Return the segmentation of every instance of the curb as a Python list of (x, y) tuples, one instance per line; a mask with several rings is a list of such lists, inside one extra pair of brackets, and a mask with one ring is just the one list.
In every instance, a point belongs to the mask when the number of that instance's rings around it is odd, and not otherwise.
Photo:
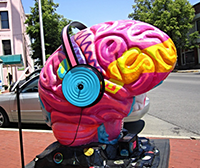
[(171, 135), (173, 136), (168, 135), (164, 136), (160, 135), (156, 135), (144, 134), (140, 134), (137, 136), (142, 137), (140, 136), (151, 138), (159, 138), (166, 139), (164, 138), (171, 139), (179, 139), (194, 140), (200, 140), (200, 136), (190, 136), (192, 137), (184, 136), (175, 136)]
[(190, 70), (175, 70), (171, 72), (180, 73), (200, 73), (200, 69), (192, 69)]
[[(41, 130), (27, 129), (22, 129), (22, 132), (31, 132), (35, 133), (33, 132), (42, 133), (53, 133), (53, 131), (51, 130)], [(0, 131), (12, 131), (17, 132), (20, 130), (17, 128), (0, 128)]]
[[(157, 138), (166, 139), (166, 138), (169, 139), (179, 139), (194, 140), (200, 140), (200, 136), (190, 136), (192, 137), (186, 136), (181, 136), (165, 135), (166, 136), (159, 135), (143, 134), (138, 134), (139, 137)], [(51, 130), (41, 130), (27, 129), (23, 129), (22, 132), (42, 133), (53, 133), (53, 131)], [(20, 131), (16, 128), (17, 129), (5, 128), (0, 128), (0, 131), (16, 131), (14, 132)]]

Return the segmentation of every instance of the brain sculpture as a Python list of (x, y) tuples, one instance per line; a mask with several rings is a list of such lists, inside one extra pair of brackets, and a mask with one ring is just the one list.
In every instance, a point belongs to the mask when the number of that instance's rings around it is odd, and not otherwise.
[(77, 57), (80, 64), (87, 64), (92, 66), (102, 73), (105, 83), (105, 91), (101, 100), (93, 106), (84, 108), (78, 107), (73, 105), (66, 100), (62, 91), (62, 81), (64, 76), (69, 69), (68, 63), (65, 54), (63, 50), (62, 45), (50, 56), (41, 72), (39, 82), (39, 94), (40, 98), (48, 124), (52, 127), (53, 132), (58, 141), (63, 145), (76, 146), (87, 144), (93, 142), (114, 143), (118, 140), (123, 124), (123, 118), (129, 115), (130, 113), (142, 108), (144, 105), (146, 95), (145, 93), (163, 81), (173, 69), (176, 62), (176, 49), (171, 39), (164, 33), (155, 27), (144, 22), (129, 20), (114, 21), (98, 24), (80, 31), (70, 38)]

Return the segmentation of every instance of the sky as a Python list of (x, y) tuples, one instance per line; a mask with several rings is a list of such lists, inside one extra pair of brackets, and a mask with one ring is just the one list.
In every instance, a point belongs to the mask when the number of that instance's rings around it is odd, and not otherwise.
[[(59, 5), (56, 12), (61, 15), (68, 19), (81, 22), (87, 26), (90, 27), (93, 25), (104, 22), (108, 21), (117, 20), (121, 20), (128, 19), (128, 14), (132, 13), (132, 5), (134, 4), (134, 0), (54, 0), (54, 3), (58, 3)], [(30, 13), (30, 7), (33, 7), (35, 2), (34, 0), (21, 0), (24, 8), (25, 14)], [(190, 4), (192, 5), (197, 4), (200, 0), (189, 0)]]

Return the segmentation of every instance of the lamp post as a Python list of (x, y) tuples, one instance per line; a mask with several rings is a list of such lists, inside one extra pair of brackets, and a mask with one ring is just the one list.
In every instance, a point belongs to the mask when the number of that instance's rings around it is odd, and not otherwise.
[(41, 4), (41, 0), (38, 0), (39, 15), (40, 26), (40, 30), (41, 42), (42, 53), (42, 57), (43, 67), (45, 64), (46, 59), (45, 52), (45, 46), (44, 39), (43, 24), (42, 15)]

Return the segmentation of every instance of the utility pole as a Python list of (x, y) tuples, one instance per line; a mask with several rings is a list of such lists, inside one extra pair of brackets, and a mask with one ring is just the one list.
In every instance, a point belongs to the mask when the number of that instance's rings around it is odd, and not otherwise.
[(40, 26), (40, 30), (41, 42), (42, 56), (43, 66), (44, 66), (46, 61), (45, 50), (44, 34), (43, 29), (43, 24), (42, 15), (41, 0), (38, 0), (39, 15)]

